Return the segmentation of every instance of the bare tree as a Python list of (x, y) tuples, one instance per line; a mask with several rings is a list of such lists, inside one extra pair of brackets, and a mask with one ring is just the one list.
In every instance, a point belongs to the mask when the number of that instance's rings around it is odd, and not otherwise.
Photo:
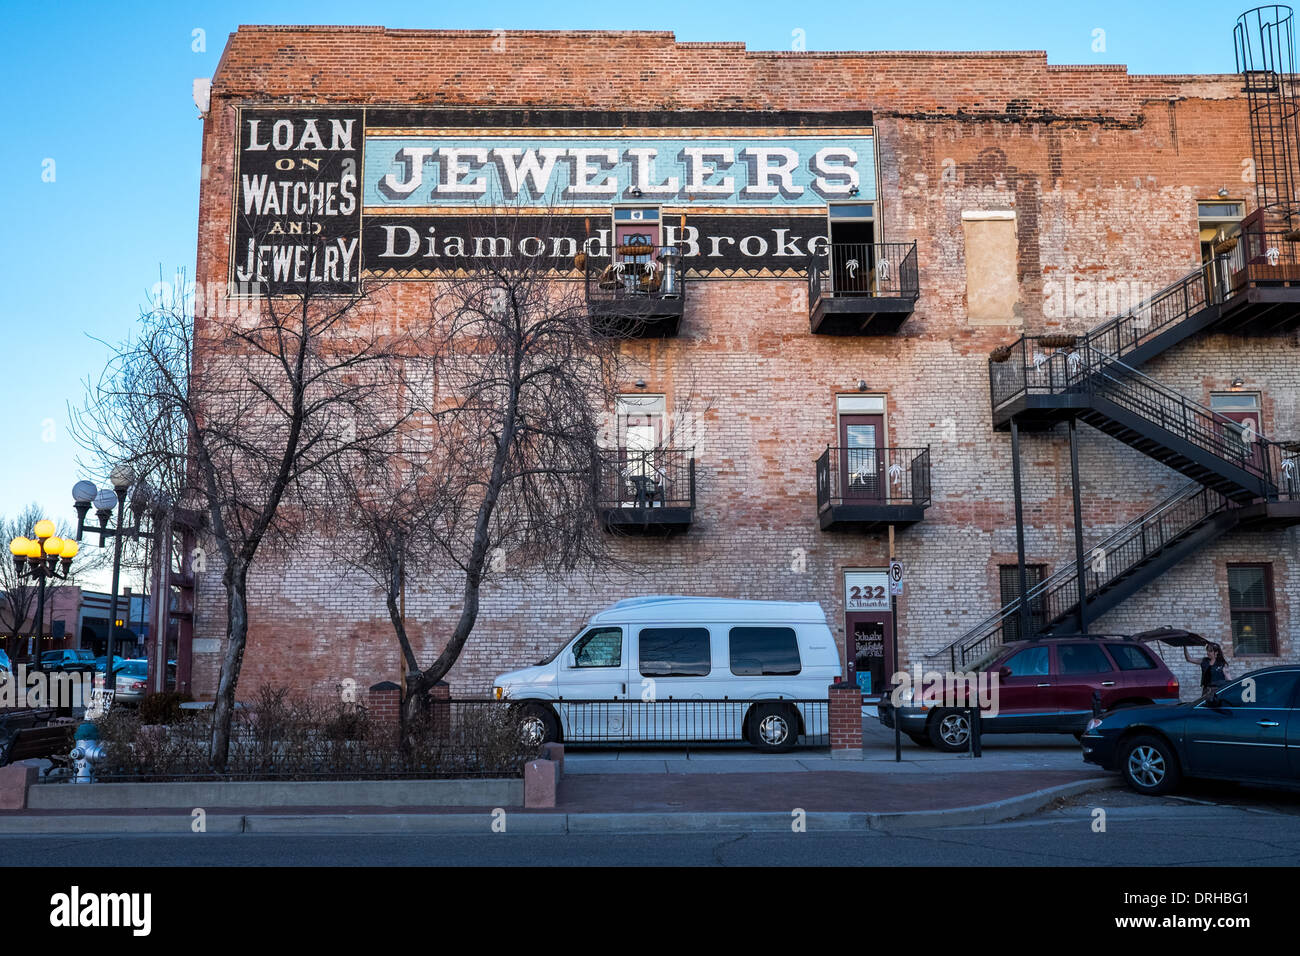
[[(316, 279), (317, 263), (327, 250), (324, 241), (303, 241), (307, 266), (290, 278), (262, 281), (245, 300), (219, 298), (217, 309), (206, 309), (182, 286), (144, 310), (136, 333), (115, 348), (100, 378), (87, 383), (86, 405), (74, 417), (75, 432), (94, 460), (104, 463), (126, 462), (169, 501), (204, 516), (203, 542), (220, 558), (225, 599), (227, 641), (214, 704), (210, 759), (218, 770), (227, 764), (235, 696), (250, 626), (247, 593), (249, 575), (260, 552), (303, 530), (310, 515), (300, 504), (336, 458), (379, 442), (401, 423), (401, 360), (407, 337), (393, 317), (372, 300), (382, 286), (324, 284)], [(259, 222), (259, 236), (285, 235), (286, 222)], [(309, 221), (302, 235), (315, 235)]]
[[(397, 565), (410, 559), (410, 548), (459, 582), (462, 609), (444, 646), (432, 662), (419, 662), (395, 610), (393, 587), (388, 588), (388, 602), (406, 667), (402, 714), (408, 724), (417, 717), (433, 685), (447, 674), (461, 654), (478, 618), (481, 588), (490, 576), (517, 573), (558, 574), (584, 567), (610, 567), (618, 561), (596, 519), (597, 454), (599, 442), (619, 388), (623, 359), (620, 336), (593, 323), (573, 259), (523, 255), (520, 239), (532, 235), (534, 248), (563, 248), (546, 234), (554, 228), (552, 217), (520, 215), (487, 222), (494, 236), (507, 238), (506, 254), (478, 262), (472, 272), (441, 280), (432, 299), (424, 357), (432, 362), (433, 387), (411, 390), (427, 446), (411, 451), (420, 461), (409, 482), (385, 495), (383, 539), (398, 550), (372, 551), (392, 583)], [(375, 530), (377, 517), (373, 512), (363, 519)], [(364, 502), (353, 512), (365, 516)]]

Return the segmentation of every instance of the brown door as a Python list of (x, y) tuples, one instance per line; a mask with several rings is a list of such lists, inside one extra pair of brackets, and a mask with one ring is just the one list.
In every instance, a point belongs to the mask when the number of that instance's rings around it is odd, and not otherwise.
[(884, 429), (882, 415), (841, 415), (839, 420), (841, 453), (840, 475), (842, 495), (846, 503), (852, 502), (863, 503), (882, 502), (886, 496), (885, 474)]
[(849, 655), (852, 672), (849, 676), (849, 680), (855, 680), (867, 696), (878, 697), (889, 690), (888, 676), (892, 667), (893, 658), (891, 616), (889, 612), (847, 612), (846, 617), (846, 633), (849, 643)]
[[(1248, 395), (1239, 400), (1240, 407), (1220, 409), (1217, 414), (1228, 421), (1220, 421), (1224, 438), (1229, 448), (1242, 459), (1245, 466), (1255, 471), (1262, 471), (1263, 461), (1261, 447), (1257, 439), (1261, 433), (1261, 415), (1257, 399)], [(1255, 407), (1246, 407), (1253, 403)]]

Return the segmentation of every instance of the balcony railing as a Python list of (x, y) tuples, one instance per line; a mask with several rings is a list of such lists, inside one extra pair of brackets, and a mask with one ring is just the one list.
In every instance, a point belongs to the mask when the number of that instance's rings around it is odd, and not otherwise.
[(608, 325), (611, 332), (636, 337), (675, 335), (683, 312), (687, 285), (679, 248), (641, 244), (625, 244), (615, 246), (611, 257), (589, 257), (586, 262), (585, 277), (586, 298), (592, 316)]
[(809, 269), (810, 302), (822, 297), (862, 297), (916, 299), (920, 293), (915, 242), (907, 243), (832, 243), (826, 259), (815, 259)]
[(909, 243), (832, 243), (825, 257), (816, 257), (809, 263), (808, 294), (811, 331), (816, 334), (847, 335), (879, 335), (896, 333), (912, 312), (920, 291), (915, 242)]
[(597, 454), (595, 503), (607, 527), (626, 526), (663, 526), (669, 529), (690, 526), (695, 504), (695, 463), (692, 449), (662, 447), (648, 450), (602, 449)]
[(871, 531), (888, 524), (906, 524), (921, 520), (931, 498), (930, 448), (850, 448), (828, 447), (816, 461), (817, 506), (823, 530), (854, 529)]

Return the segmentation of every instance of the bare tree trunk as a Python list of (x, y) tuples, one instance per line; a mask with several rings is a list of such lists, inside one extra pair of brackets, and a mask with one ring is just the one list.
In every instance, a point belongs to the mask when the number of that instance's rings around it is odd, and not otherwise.
[(228, 764), (230, 739), (236, 692), (248, 631), (247, 594), (247, 567), (241, 563), (229, 565), (224, 574), (227, 597), (227, 646), (219, 681), (214, 707), (210, 752), (213, 769), (224, 770)]

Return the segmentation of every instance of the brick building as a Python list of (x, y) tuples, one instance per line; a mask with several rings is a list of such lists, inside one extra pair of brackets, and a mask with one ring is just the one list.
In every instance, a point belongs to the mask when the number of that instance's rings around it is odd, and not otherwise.
[[(485, 203), (547, 198), (544, 180), (566, 189), (566, 212), (597, 224), (593, 250), (627, 266), (595, 287), (593, 310), (634, 302), (652, 332), (625, 345), (647, 371), (620, 409), (621, 449), (651, 449), (659, 474), (646, 495), (613, 502), (607, 518), (678, 533), (619, 537), (641, 573), (488, 590), (478, 625), (450, 679), (455, 693), (482, 693), (495, 673), (536, 660), (598, 608), (631, 594), (674, 593), (818, 601), (875, 690), (886, 675), (894, 622), (902, 665), (962, 663), (1002, 637), (1079, 626), (1071, 434), (1075, 435), (1087, 627), (1114, 633), (1171, 624), (1220, 640), (1239, 671), (1297, 657), (1300, 611), (1294, 447), (1269, 440), (1300, 438), (1300, 267), (1266, 199), (1276, 169), (1253, 152), (1251, 114), (1241, 75), (1134, 76), (1119, 66), (1053, 66), (1042, 53), (791, 53), (752, 51), (737, 43), (683, 43), (667, 32), (509, 32), (253, 26), (233, 33), (214, 76), (204, 126), (197, 279), (211, 290), (245, 279), (275, 259), (248, 249), (235, 209), (260, 187), (240, 173), (274, 174), (302, 146), (355, 156), (354, 203), (340, 202), (336, 281), (387, 273), (399, 308), (419, 308), (435, 256), (473, 253), (472, 212)], [(398, 661), (380, 594), (331, 563), (327, 540), (256, 572), (241, 696), (266, 683), (317, 689), (398, 678)], [(199, 696), (214, 692), (224, 629), (219, 567), (197, 573), (192, 684)], [(408, 589), (408, 614), (428, 659), (458, 613), (458, 589), (427, 578)], [(657, 447), (688, 380), (710, 406), (689, 447)], [(890, 524), (907, 583), (891, 622), (885, 577)], [(1021, 609), (1017, 511), (1031, 600)], [(1185, 691), (1197, 687), (1193, 669), (1176, 663)]]

